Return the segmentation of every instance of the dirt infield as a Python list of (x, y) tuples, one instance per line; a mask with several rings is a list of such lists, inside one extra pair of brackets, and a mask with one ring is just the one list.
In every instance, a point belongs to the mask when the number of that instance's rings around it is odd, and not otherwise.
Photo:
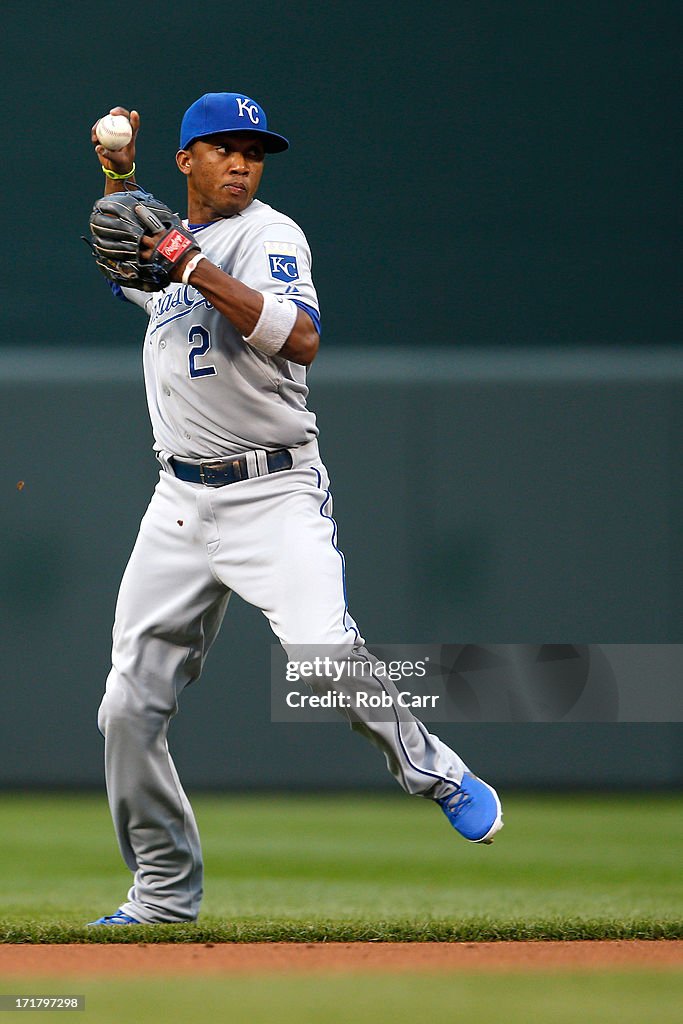
[(286, 973), (333, 973), (495, 971), (579, 971), (683, 969), (683, 940), (663, 941), (628, 941), (449, 943), (333, 943), (295, 944), (286, 943), (227, 944), (140, 944), (0, 945), (0, 975), (122, 976), (129, 975), (169, 976), (184, 973), (200, 975)]

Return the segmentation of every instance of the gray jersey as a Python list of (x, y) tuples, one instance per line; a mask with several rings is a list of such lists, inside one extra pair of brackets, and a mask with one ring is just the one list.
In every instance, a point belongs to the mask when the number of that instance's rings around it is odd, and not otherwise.
[[(318, 436), (315, 416), (306, 406), (306, 368), (279, 357), (269, 357), (245, 343), (233, 325), (190, 285), (174, 284), (154, 295), (123, 288), (124, 296), (145, 309), (150, 318), (144, 344), (144, 374), (155, 449), (163, 455), (189, 459), (207, 459), (258, 449), (296, 448)], [(319, 314), (318, 300), (311, 278), (311, 257), (307, 240), (296, 222), (256, 199), (241, 214), (193, 229), (205, 256), (224, 271), (252, 288), (288, 297), (310, 310), (315, 321)]]

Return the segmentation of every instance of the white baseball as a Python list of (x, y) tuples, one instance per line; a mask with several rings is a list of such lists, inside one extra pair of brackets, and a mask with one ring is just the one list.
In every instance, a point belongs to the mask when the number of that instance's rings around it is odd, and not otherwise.
[(132, 137), (132, 128), (128, 118), (122, 115), (108, 114), (98, 121), (96, 128), (96, 135), (101, 145), (112, 151), (120, 150), (130, 142)]

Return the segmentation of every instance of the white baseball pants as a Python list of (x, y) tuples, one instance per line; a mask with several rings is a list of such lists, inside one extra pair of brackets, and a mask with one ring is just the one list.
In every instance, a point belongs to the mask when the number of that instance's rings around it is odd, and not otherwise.
[[(203, 661), (218, 632), (232, 591), (262, 610), (286, 651), (301, 645), (339, 645), (365, 661), (369, 657), (346, 605), (343, 558), (337, 546), (328, 476), (314, 441), (293, 451), (293, 469), (216, 488), (181, 481), (162, 470), (122, 581), (114, 623), (112, 665), (97, 722), (105, 738), (105, 760), (108, 797), (121, 852), (135, 878), (122, 911), (145, 923), (195, 920), (202, 896), (202, 856), (196, 821), (168, 750), (167, 731), (184, 688), (199, 677)], [(436, 797), (446, 794), (467, 769), (463, 761), (406, 709), (397, 722), (356, 721), (351, 725), (383, 751), (390, 771), (407, 793)], [(391, 686), (387, 680), (363, 677), (363, 689), (379, 693)]]

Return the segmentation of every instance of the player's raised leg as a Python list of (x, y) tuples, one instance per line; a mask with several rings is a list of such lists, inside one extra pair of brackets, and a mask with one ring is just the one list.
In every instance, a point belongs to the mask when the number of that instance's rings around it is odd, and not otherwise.
[[(366, 667), (377, 663), (368, 651), (347, 606), (344, 559), (337, 542), (337, 528), (332, 516), (332, 501), (326, 469), (318, 457), (305, 459), (300, 451), (286, 481), (273, 475), (246, 483), (254, 496), (258, 487), (258, 523), (249, 523), (237, 509), (245, 493), (236, 488), (225, 488), (214, 500), (217, 520), (232, 542), (217, 552), (217, 571), (241, 596), (263, 610), (291, 660), (312, 657), (316, 649), (325, 656), (334, 651)], [(494, 790), (473, 775), (457, 753), (431, 732), (408, 709), (399, 706), (397, 687), (382, 674), (362, 672), (363, 688), (371, 696), (387, 693), (393, 698), (393, 709), (383, 716), (371, 711), (344, 712), (354, 730), (369, 740), (384, 754), (388, 769), (406, 792), (437, 800), (454, 828), (472, 842), (488, 842), (503, 824), (500, 803)], [(246, 564), (233, 557), (236, 550), (253, 548), (254, 536), (259, 536), (259, 557)], [(330, 681), (322, 677), (317, 683), (327, 689)]]

